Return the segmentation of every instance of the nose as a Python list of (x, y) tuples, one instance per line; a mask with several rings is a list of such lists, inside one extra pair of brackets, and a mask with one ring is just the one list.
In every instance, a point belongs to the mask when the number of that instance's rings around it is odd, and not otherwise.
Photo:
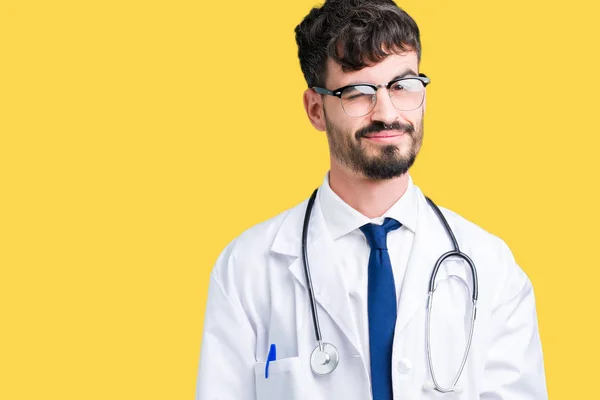
[(380, 87), (376, 94), (377, 98), (375, 106), (373, 110), (372, 117), (372, 121), (379, 121), (389, 125), (396, 121), (399, 115), (397, 110), (393, 104), (389, 95), (385, 87)]

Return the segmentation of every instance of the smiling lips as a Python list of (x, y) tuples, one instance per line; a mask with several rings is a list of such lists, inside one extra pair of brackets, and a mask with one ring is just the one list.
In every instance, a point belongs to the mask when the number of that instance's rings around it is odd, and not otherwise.
[(365, 135), (364, 138), (375, 141), (382, 141), (386, 142), (393, 141), (405, 135), (405, 132), (397, 131), (382, 131), (384, 132), (379, 132)]

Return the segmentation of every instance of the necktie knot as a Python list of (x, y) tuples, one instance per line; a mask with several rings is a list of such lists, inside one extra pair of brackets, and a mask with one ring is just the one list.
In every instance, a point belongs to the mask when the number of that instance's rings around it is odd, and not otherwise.
[(373, 224), (371, 223), (363, 225), (360, 229), (364, 234), (371, 249), (372, 250), (378, 249), (383, 250), (387, 250), (387, 233), (393, 230), (397, 229), (402, 225), (397, 220), (390, 218), (385, 218), (384, 223), (381, 225)]

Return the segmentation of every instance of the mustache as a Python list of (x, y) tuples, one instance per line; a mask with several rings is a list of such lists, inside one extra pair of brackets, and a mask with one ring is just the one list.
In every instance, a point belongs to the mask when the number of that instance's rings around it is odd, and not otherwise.
[(356, 141), (363, 137), (371, 133), (375, 133), (394, 130), (400, 131), (408, 134), (413, 136), (415, 129), (413, 125), (409, 123), (402, 123), (396, 120), (393, 124), (388, 125), (380, 121), (376, 121), (371, 124), (356, 131), (355, 135)]

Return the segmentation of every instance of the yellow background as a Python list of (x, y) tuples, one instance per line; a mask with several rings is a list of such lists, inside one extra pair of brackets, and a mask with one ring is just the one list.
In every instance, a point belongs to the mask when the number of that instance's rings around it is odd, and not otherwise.
[[(325, 135), (311, 128), (300, 101), (305, 85), (298, 64), (293, 29), (317, 1), (18, 1), (0, 0), (0, 399), (193, 399), (209, 273), (222, 248), (245, 229), (303, 201), (322, 180), (329, 166)], [(430, 76), (424, 146), (412, 173), (415, 181), (430, 197), (506, 240), (536, 289), (550, 398), (557, 399), (595, 398), (598, 368), (599, 242), (598, 183), (599, 117), (598, 7), (593, 1), (440, 1), (408, 0), (400, 3), (416, 20), (422, 31), (423, 55), (421, 70)]]

